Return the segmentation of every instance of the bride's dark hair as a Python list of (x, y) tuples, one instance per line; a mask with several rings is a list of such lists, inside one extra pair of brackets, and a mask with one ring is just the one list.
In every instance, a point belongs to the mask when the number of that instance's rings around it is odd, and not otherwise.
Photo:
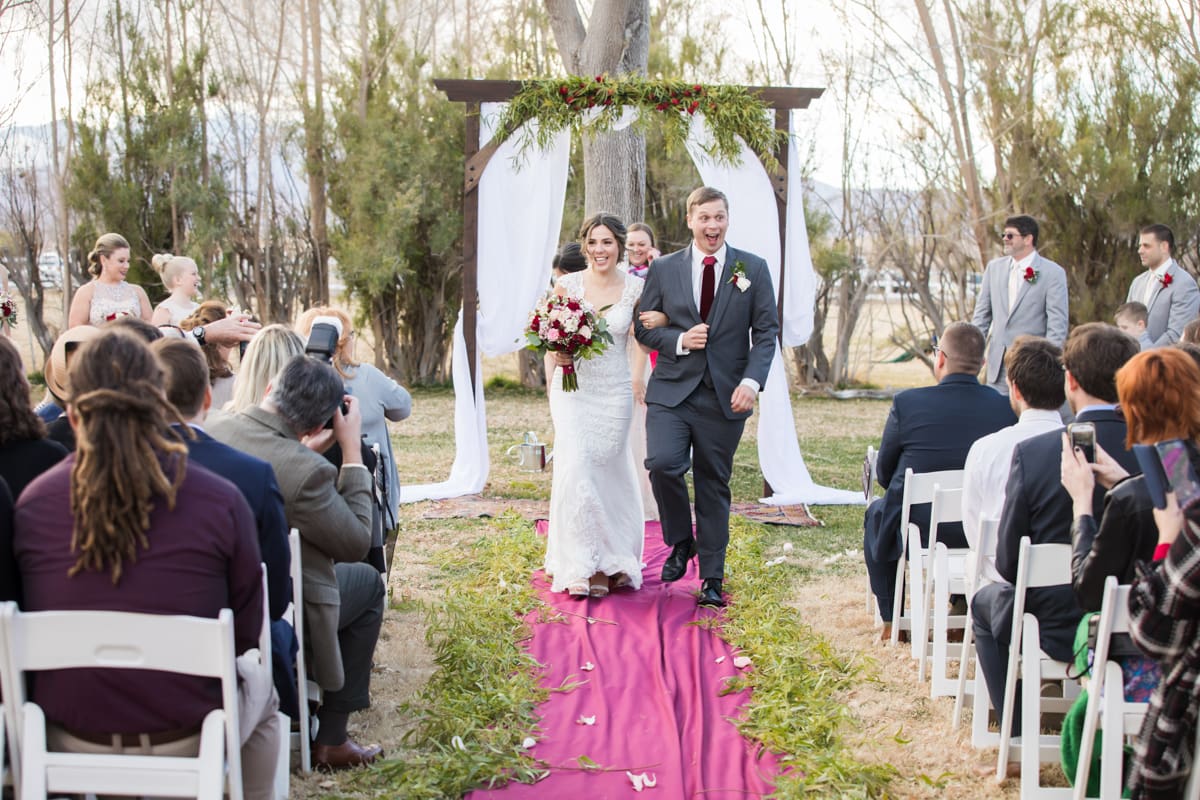
[(592, 230), (599, 226), (603, 226), (612, 232), (618, 243), (619, 250), (618, 261), (624, 260), (625, 256), (627, 232), (626, 226), (619, 218), (612, 214), (601, 212), (585, 219), (580, 228), (578, 239), (581, 246), (586, 254), (586, 241)]

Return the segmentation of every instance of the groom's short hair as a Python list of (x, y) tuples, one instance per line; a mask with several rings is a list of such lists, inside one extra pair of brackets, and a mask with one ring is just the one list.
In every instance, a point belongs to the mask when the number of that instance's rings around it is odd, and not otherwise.
[(687, 199), (686, 208), (687, 214), (690, 215), (694, 207), (718, 200), (722, 201), (727, 212), (729, 208), (728, 200), (725, 194), (719, 190), (708, 186), (703, 186), (694, 190)]

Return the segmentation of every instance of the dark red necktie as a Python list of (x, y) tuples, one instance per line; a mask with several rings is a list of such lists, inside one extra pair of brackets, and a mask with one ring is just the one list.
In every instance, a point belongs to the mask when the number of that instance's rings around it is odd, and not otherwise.
[(707, 256), (702, 259), (703, 269), (700, 296), (700, 315), (703, 322), (707, 321), (713, 301), (715, 290), (715, 270), (716, 258), (712, 256)]

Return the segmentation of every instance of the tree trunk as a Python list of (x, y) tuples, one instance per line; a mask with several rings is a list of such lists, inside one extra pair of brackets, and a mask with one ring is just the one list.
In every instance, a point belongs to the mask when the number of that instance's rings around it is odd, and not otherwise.
[[(611, 0), (593, 5), (588, 25), (584, 26), (575, 0), (545, 0), (558, 48), (566, 69), (575, 75), (627, 74), (646, 75), (649, 51), (649, 0)], [(614, 213), (627, 223), (643, 218), (646, 167), (644, 138), (630, 129), (593, 136), (584, 135), (585, 216), (602, 211)]]
[(306, 156), (310, 210), (310, 233), (312, 241), (313, 262), (309, 285), (310, 302), (315, 305), (327, 305), (329, 301), (329, 284), (328, 265), (330, 250), (326, 221), (327, 214), (326, 177), (324, 158), (324, 133), (322, 32), (319, 0), (307, 0), (309, 30), (311, 45), (311, 77), (312, 103), (308, 110), (305, 128)]

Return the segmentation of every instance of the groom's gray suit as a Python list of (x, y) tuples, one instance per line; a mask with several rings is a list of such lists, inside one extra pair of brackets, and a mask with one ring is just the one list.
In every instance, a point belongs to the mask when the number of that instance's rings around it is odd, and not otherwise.
[[(1148, 270), (1141, 273), (1134, 279), (1127, 295), (1127, 302), (1133, 301), (1146, 303), (1148, 314), (1146, 333), (1154, 346), (1167, 346), (1179, 340), (1184, 327), (1200, 314), (1200, 291), (1194, 278), (1172, 258), (1165, 272), (1171, 279), (1164, 288), (1163, 281)], [(1147, 303), (1145, 298), (1147, 283), (1153, 279), (1156, 285)]]
[(1007, 255), (989, 262), (984, 273), (981, 292), (976, 304), (972, 321), (986, 336), (990, 333), (986, 354), (986, 382), (1007, 395), (1004, 371), (1004, 355), (1018, 335), (1042, 336), (1061, 348), (1068, 333), (1068, 291), (1065, 271), (1057, 264), (1035, 253), (1032, 265), (1037, 277), (1036, 281), (1030, 282), (1023, 279), (1014, 304), (1009, 308), (1009, 277), (1013, 259)]
[[(732, 461), (750, 411), (736, 414), (731, 407), (732, 392), (747, 377), (764, 387), (773, 358), (780, 325), (769, 271), (763, 258), (726, 245), (725, 262), (718, 265), (715, 294), (708, 321), (707, 346), (678, 356), (676, 346), (685, 332), (702, 322), (693, 294), (692, 246), (654, 260), (641, 296), (640, 309), (662, 311), (669, 319), (668, 327), (646, 329), (635, 316), (635, 333), (638, 341), (659, 352), (646, 392), (647, 414), (647, 467), (658, 506), (666, 544), (672, 546), (692, 539), (691, 510), (685, 476), (689, 467), (689, 448), (695, 486), (696, 543), (702, 579), (723, 579), (728, 530)], [(731, 282), (735, 265), (740, 265), (751, 284), (744, 292)]]

